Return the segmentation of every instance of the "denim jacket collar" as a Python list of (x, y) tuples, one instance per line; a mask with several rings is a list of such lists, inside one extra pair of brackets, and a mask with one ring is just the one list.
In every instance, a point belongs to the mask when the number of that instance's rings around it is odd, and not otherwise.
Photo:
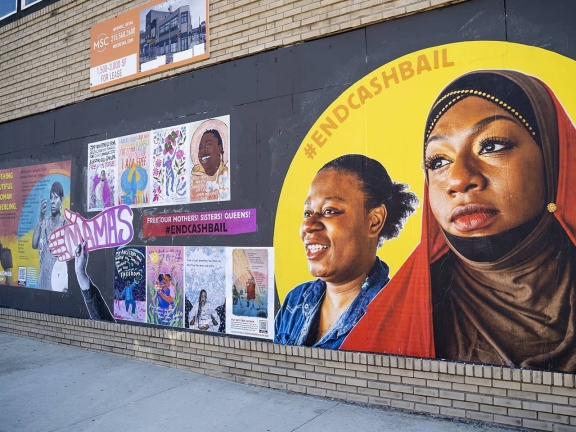
[[(330, 330), (313, 346), (323, 346), (333, 339), (337, 340), (346, 336), (349, 332), (366, 312), (366, 307), (377, 293), (385, 286), (389, 279), (389, 269), (387, 265), (377, 257), (373, 267), (362, 285), (360, 292), (348, 308), (331, 327)], [(298, 338), (298, 342), (301, 344), (306, 340), (310, 326), (315, 316), (319, 311), (322, 301), (326, 291), (326, 283), (320, 279), (316, 279), (303, 294), (303, 307), (302, 311), (305, 317), (305, 324)]]

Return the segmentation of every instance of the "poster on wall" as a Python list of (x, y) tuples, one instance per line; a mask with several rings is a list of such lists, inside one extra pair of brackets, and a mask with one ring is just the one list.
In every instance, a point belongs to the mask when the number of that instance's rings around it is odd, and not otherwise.
[(59, 162), (0, 170), (0, 284), (19, 286), (64, 292), (68, 290), (68, 275), (66, 263), (60, 262), (51, 254), (48, 246), (51, 233), (68, 223), (63, 215), (64, 209), (70, 207), (70, 179), (71, 161)]
[(274, 274), (273, 270), (274, 260), (274, 253), (272, 248), (227, 248), (226, 319), (226, 329), (229, 334), (248, 336), (269, 339), (274, 338)]
[(87, 195), (87, 211), (98, 211), (116, 204), (134, 207), (156, 207), (160, 205), (171, 205), (202, 202), (229, 201), (231, 197), (230, 156), (230, 115), (143, 132), (88, 144)]
[(206, 59), (209, 55), (208, 20), (208, 0), (156, 0), (115, 16), (91, 27), (90, 58), (90, 90), (95, 91), (113, 85)]
[(187, 170), (188, 153), (185, 151), (189, 138), (187, 125), (182, 125), (152, 131), (151, 159), (152, 169), (152, 181), (151, 185), (152, 197), (151, 201), (155, 205), (166, 205), (187, 202), (188, 189)]
[(87, 194), (88, 200), (87, 211), (99, 211), (114, 205), (117, 194), (116, 188), (117, 168), (117, 141), (113, 139), (88, 144)]
[(190, 156), (192, 161), (190, 189), (190, 202), (230, 201), (230, 116), (223, 116), (189, 124), (190, 130), (193, 134), (190, 144)]
[(146, 287), (147, 309), (147, 323), (163, 325), (173, 327), (183, 327), (184, 322), (184, 248), (168, 246), (146, 247)]
[(141, 133), (125, 136), (117, 139), (118, 144), (118, 177), (119, 183), (117, 203), (128, 205), (134, 207), (145, 205), (150, 201), (149, 196), (149, 185), (150, 185), (148, 168), (150, 136), (150, 132), (143, 132)]
[(185, 276), (186, 280), (185, 297), (185, 327), (194, 330), (225, 333), (226, 329), (226, 288), (226, 247), (185, 247)]
[[(301, 143), (287, 173), (277, 209), (274, 242), (276, 257), (276, 279), (281, 307), (276, 317), (276, 343), (372, 352), (571, 372), (576, 370), (576, 346), (573, 342), (575, 306), (569, 301), (576, 291), (576, 195), (573, 187), (576, 158), (576, 97), (571, 84), (576, 65), (573, 60), (539, 48), (508, 43), (479, 41), (452, 44), (411, 53), (378, 68), (350, 86), (321, 114)], [(327, 314), (321, 299), (335, 298), (343, 284), (357, 290), (339, 314)], [(369, 217), (369, 225), (357, 223)]]
[(125, 246), (116, 248), (114, 258), (114, 318), (123, 320), (139, 322), (146, 322), (147, 318), (146, 287), (146, 249), (142, 246)]

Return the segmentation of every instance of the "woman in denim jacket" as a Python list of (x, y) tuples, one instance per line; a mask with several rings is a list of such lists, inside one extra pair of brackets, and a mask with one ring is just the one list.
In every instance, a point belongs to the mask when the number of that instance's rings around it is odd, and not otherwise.
[(383, 165), (375, 160), (359, 154), (342, 156), (329, 162), (319, 170), (312, 183), (304, 207), (304, 218), (300, 231), (311, 275), (319, 279), (299, 285), (289, 292), (275, 320), (275, 343), (338, 349), (346, 336), (363, 315), (369, 302), (388, 283), (388, 266), (376, 256), (377, 249), (387, 240), (398, 236), (407, 217), (414, 212), (418, 200), (413, 193), (405, 191), (407, 185), (392, 181)]

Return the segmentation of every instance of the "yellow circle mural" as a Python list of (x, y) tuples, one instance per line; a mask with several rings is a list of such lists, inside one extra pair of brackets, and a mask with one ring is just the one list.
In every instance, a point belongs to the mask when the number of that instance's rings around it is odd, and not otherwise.
[[(425, 124), (431, 105), (442, 89), (454, 79), (467, 72), (486, 69), (515, 70), (541, 79), (552, 89), (572, 118), (576, 117), (576, 93), (571, 82), (576, 74), (576, 61), (543, 49), (511, 43), (474, 41), (450, 44), (418, 51), (404, 56), (377, 69), (349, 87), (329, 106), (312, 127), (302, 142), (288, 170), (280, 196), (275, 223), (274, 243), (276, 259), (275, 270), (278, 293), (281, 303), (289, 291), (300, 283), (314, 279), (309, 273), (304, 247), (299, 234), (300, 225), (303, 219), (303, 209), (310, 185), (317, 171), (326, 163), (344, 154), (359, 153), (375, 159), (383, 164), (394, 181), (408, 184), (410, 189), (423, 201), (424, 173), (421, 167)], [(422, 213), (420, 206), (406, 223), (398, 238), (385, 242), (378, 252), (378, 256), (389, 265), (392, 277), (420, 241)]]

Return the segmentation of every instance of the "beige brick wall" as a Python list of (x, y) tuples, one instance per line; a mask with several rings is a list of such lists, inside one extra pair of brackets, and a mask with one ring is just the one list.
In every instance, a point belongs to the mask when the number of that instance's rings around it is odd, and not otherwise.
[(378, 405), (426, 413), (542, 430), (559, 431), (576, 431), (576, 391), (574, 374), (568, 374), (432, 360), (278, 345), (271, 343), (205, 335), (184, 331), (98, 322), (8, 309), (0, 309), (0, 331), (49, 342), (76, 346), (91, 350), (110, 352), (154, 363), (244, 383), (355, 402)]
[(89, 92), (89, 56), (90, 26), (147, 2), (149, 0), (61, 0), (21, 19), (0, 28), (0, 122), (18, 118), (52, 109), (106, 93), (133, 86), (269, 49), (293, 44), (377, 22), (466, 0), (209, 0), (210, 58), (204, 61), (108, 88), (94, 93)]

